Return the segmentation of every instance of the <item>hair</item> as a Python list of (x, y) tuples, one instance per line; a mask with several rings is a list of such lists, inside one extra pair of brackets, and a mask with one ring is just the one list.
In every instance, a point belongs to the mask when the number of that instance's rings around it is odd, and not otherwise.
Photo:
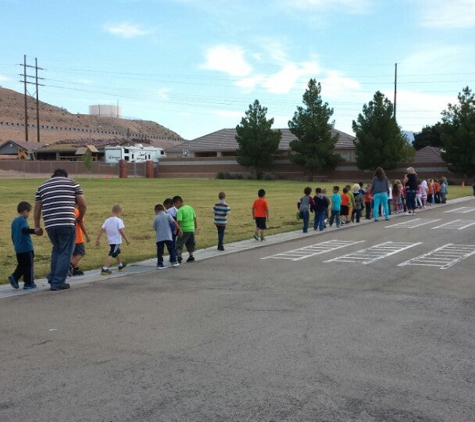
[(343, 193), (345, 194), (349, 191), (348, 187), (345, 186), (343, 189)]
[(260, 189), (258, 192), (258, 197), (260, 198), (264, 197), (266, 193), (264, 189)]
[(351, 185), (350, 184), (346, 184), (348, 185), (344, 186), (350, 190), (351, 189)]
[(327, 189), (326, 188), (322, 188), (321, 192), (323, 193), (321, 194), (326, 194), (327, 193)]
[(415, 169), (412, 167), (408, 167), (407, 170), (408, 173), (412, 174), (416, 174)]
[(316, 194), (320, 194), (322, 191), (322, 189), (318, 187), (318, 188), (315, 189)]
[(352, 188), (352, 191), (355, 192), (359, 191), (361, 189), (361, 185), (359, 183), (355, 183)]
[(447, 179), (445, 178), (447, 177), (441, 177), (440, 181), (441, 183), (445, 183)]
[(183, 201), (182, 197), (177, 195), (178, 196), (174, 196), (172, 199), (173, 204), (175, 204), (179, 202), (183, 202)]
[(363, 182), (358, 182), (358, 183), (361, 189), (363, 186)]
[(304, 194), (306, 195), (310, 195), (312, 191), (311, 187), (306, 187), (304, 190)]
[(23, 201), (19, 203), (17, 207), (17, 212), (20, 214), (24, 212), (25, 211), (31, 211), (32, 207), (32, 206), (30, 203)]
[(155, 212), (164, 211), (164, 206), (161, 204), (156, 204), (154, 208), (154, 210)]
[(64, 169), (59, 168), (59, 169), (54, 170), (52, 177), (68, 177), (68, 172)]
[(171, 207), (173, 204), (173, 202), (171, 198), (166, 198), (163, 202), (163, 206), (165, 206), (167, 208)]
[(225, 196), (225, 192), (221, 191), (220, 193), (219, 191), (218, 198), (221, 200), (225, 199), (226, 195)]
[(335, 193), (339, 191), (339, 186), (335, 186), (337, 185), (333, 186), (333, 190)]
[(374, 177), (375, 177), (380, 180), (383, 180), (386, 176), (384, 171), (381, 167), (377, 167), (374, 173)]
[(122, 211), (123, 210), (121, 205), (119, 204), (117, 204), (112, 207), (112, 213), (117, 214), (117, 213), (121, 213)]

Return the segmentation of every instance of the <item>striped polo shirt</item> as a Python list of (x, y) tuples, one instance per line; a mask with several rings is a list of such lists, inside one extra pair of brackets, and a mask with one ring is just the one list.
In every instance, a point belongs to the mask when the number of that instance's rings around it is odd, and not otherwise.
[(231, 211), (229, 205), (224, 201), (218, 201), (213, 208), (214, 216), (214, 224), (218, 226), (225, 226), (227, 223), (227, 214)]
[(64, 227), (75, 227), (76, 222), (75, 213), (76, 196), (83, 195), (82, 187), (74, 180), (64, 177), (52, 177), (41, 185), (38, 189), (35, 196), (35, 201), (42, 203), (42, 212), (45, 228)]

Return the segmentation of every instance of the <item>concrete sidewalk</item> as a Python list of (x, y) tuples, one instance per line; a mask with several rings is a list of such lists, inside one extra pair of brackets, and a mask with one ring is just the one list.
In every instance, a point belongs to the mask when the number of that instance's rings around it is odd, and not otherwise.
[[(314, 231), (311, 227), (308, 233), (303, 234), (301, 229), (289, 232), (266, 236), (266, 241), (257, 241), (253, 238), (228, 244), (225, 244), (225, 251), (218, 251), (216, 246), (197, 250), (194, 255), (197, 261), (201, 261), (224, 255), (232, 254), (251, 249), (264, 247), (268, 245), (273, 245), (307, 237), (317, 237), (336, 230), (346, 230), (362, 224), (370, 224), (374, 221), (362, 218), (359, 224), (353, 223), (342, 225), (341, 228), (332, 227), (328, 227), (323, 231)], [(84, 275), (68, 278), (72, 288), (97, 281), (149, 272), (156, 271), (156, 258), (154, 258), (134, 263), (129, 263), (125, 272), (118, 272), (116, 267), (111, 267), (113, 274), (106, 276), (102, 276), (99, 269), (86, 271)], [(39, 288), (33, 290), (13, 289), (10, 284), (0, 285), (0, 299), (15, 296), (19, 296), (29, 294), (33, 294), (43, 291), (49, 291), (50, 287), (46, 278), (34, 280)], [(439, 204), (433, 207), (428, 207), (424, 210), (419, 211), (417, 214), (426, 212), (437, 208), (473, 200), (475, 198), (471, 196), (452, 200), (446, 204)], [(392, 214), (390, 219), (401, 218), (412, 218), (403, 214)], [(170, 268), (166, 271), (179, 271), (179, 268)], [(188, 254), (184, 251), (184, 258)], [(181, 265), (193, 265), (184, 263)]]

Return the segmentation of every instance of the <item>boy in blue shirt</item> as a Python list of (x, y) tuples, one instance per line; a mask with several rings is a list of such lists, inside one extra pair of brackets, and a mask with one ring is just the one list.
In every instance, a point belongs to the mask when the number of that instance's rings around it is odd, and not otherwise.
[(19, 287), (18, 281), (23, 277), (24, 285), (23, 290), (35, 289), (37, 287), (34, 281), (34, 273), (33, 269), (34, 257), (34, 249), (30, 234), (36, 234), (40, 237), (43, 233), (42, 229), (30, 229), (27, 222), (32, 206), (29, 202), (20, 202), (17, 207), (18, 216), (12, 221), (11, 228), (11, 236), (16, 254), (17, 260), (17, 266), (13, 274), (8, 277), (8, 279), (13, 288), (18, 289)]
[(331, 215), (329, 224), (331, 228), (331, 226), (336, 218), (336, 225), (338, 229), (340, 226), (340, 220), (341, 200), (341, 196), (338, 194), (339, 190), (339, 186), (334, 186), (333, 189), (333, 194), (331, 198)]

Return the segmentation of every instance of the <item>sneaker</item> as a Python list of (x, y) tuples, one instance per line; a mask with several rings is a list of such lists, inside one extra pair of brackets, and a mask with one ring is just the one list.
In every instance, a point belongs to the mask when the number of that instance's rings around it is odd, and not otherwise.
[(254, 233), (254, 238), (255, 240), (259, 240), (259, 237), (257, 233), (258, 232)]
[(105, 269), (107, 268), (102, 268), (101, 273), (101, 275), (108, 275), (112, 274), (112, 272), (109, 268)]
[(195, 260), (194, 256), (190, 256), (187, 260), (186, 262), (190, 263), (188, 262), (194, 262)]
[(182, 259), (182, 255), (178, 255), (177, 257), (177, 261), (179, 264), (182, 263), (183, 257)]
[(84, 272), (82, 271), (78, 268), (73, 268), (72, 272), (72, 276), (80, 276), (84, 275)]
[(413, 214), (410, 212), (408, 212), (404, 215), (408, 215), (408, 216)]
[(9, 277), (8, 275), (8, 279), (10, 283), (13, 288), (18, 289), (19, 287), (18, 283), (13, 276), (14, 275), (10, 275)]
[(70, 284), (66, 283), (63, 283), (63, 284), (57, 287), (51, 287), (50, 289), (51, 291), (55, 291), (66, 290), (70, 288)]
[(177, 262), (173, 262), (171, 263), (172, 267), (178, 267), (180, 264)]
[(121, 262), (123, 263), (118, 266), (118, 271), (121, 272), (127, 267), (127, 263), (125, 262)]
[(224, 246), (219, 246), (218, 245), (217, 250), (222, 251), (224, 251), (224, 249), (225, 251)]
[(262, 241), (266, 241), (266, 239), (263, 235), (260, 239)]
[(25, 284), (23, 288), (25, 290), (29, 290), (38, 288), (37, 287), (37, 285), (33, 283), (34, 284), (28, 285)]
[(161, 265), (157, 265), (157, 270), (163, 270), (168, 268), (166, 265), (162, 264)]

